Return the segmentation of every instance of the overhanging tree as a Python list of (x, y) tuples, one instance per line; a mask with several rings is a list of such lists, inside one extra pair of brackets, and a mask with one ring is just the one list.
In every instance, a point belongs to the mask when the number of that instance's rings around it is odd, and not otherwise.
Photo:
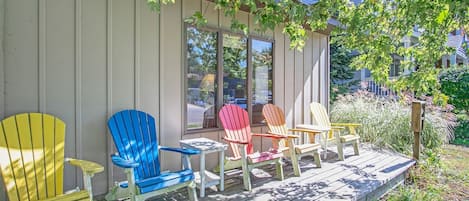
[[(242, 10), (249, 12), (260, 27), (258, 31), (272, 30), (278, 26), (283, 26), (283, 33), (290, 37), (291, 47), (301, 50), (307, 37), (306, 30), (316, 31), (326, 29), (330, 18), (335, 18), (342, 24), (333, 31), (334, 41), (349, 49), (357, 50), (361, 55), (352, 59), (352, 66), (357, 69), (366, 68), (370, 70), (375, 81), (386, 84), (397, 91), (406, 90), (414, 91), (417, 95), (432, 94), (439, 100), (445, 101), (445, 96), (440, 93), (440, 85), (437, 78), (438, 72), (434, 65), (442, 56), (450, 51), (445, 45), (448, 33), (462, 27), (469, 31), (469, 0), (441, 0), (437, 1), (421, 0), (366, 0), (358, 5), (353, 4), (347, 0), (320, 0), (314, 3), (304, 3), (298, 0), (213, 0), (217, 8), (223, 11), (225, 15), (232, 17), (231, 24), (232, 29), (248, 33), (248, 26), (236, 20), (236, 14)], [(401, 63), (401, 68), (412, 70), (413, 72), (394, 81), (389, 80), (389, 67), (392, 62), (391, 54), (401, 55), (406, 59)], [(403, 39), (410, 37), (416, 27), (422, 32), (417, 43), (410, 47), (402, 46)], [(201, 26), (207, 22), (203, 13), (197, 12), (185, 21)], [(151, 8), (159, 10), (161, 4), (174, 3), (176, 0), (147, 0)]]

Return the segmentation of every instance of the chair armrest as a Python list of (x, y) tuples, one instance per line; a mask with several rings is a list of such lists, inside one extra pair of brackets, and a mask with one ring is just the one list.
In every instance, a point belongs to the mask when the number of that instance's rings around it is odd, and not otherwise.
[(252, 133), (252, 136), (263, 137), (273, 138), (278, 139), (284, 139), (288, 137), (284, 135), (272, 134), (266, 134)]
[[(324, 126), (309, 124), (299, 124), (295, 126), (295, 129), (301, 129), (306, 130), (319, 131), (325, 132), (330, 130), (331, 128), (328, 126)], [(304, 131), (306, 132), (308, 131)]]
[(287, 137), (288, 138), (300, 138), (298, 137), (300, 136), (291, 134), (283, 135), (284, 134), (269, 131), (268, 134), (277, 135), (282, 135)]
[(111, 155), (112, 162), (117, 166), (121, 167), (122, 168), (135, 168), (139, 166), (139, 163), (129, 160), (124, 159), (121, 157), (117, 155)]
[(74, 166), (80, 167), (83, 173), (87, 174), (92, 175), (96, 173), (102, 172), (104, 169), (104, 167), (94, 162), (76, 159), (70, 158), (65, 158), (65, 161)]
[(331, 123), (332, 126), (336, 126), (347, 127), (355, 127), (362, 126), (362, 124), (356, 123)]
[(200, 154), (200, 151), (199, 150), (183, 148), (176, 148), (163, 146), (159, 146), (159, 149), (162, 150), (167, 151), (176, 152), (187, 155), (193, 155)]
[(223, 137), (224, 140), (230, 143), (241, 144), (249, 144), (249, 142), (246, 142), (233, 139), (227, 137)]
[(349, 129), (350, 133), (350, 134), (354, 135), (357, 134), (356, 131), (356, 127), (361, 126), (362, 126), (362, 124), (354, 123), (332, 123), (331, 125), (335, 126), (339, 126), (346, 127)]
[(331, 126), (331, 129), (334, 130), (339, 130), (344, 129), (347, 127), (341, 126)]
[(288, 129), (288, 131), (293, 132), (301, 132), (312, 133), (319, 134), (317, 133), (327, 132), (322, 130), (307, 129), (299, 128), (295, 128), (293, 129)]

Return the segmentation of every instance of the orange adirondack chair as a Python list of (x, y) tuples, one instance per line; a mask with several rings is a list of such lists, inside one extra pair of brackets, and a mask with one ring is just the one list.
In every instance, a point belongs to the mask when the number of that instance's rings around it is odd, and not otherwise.
[[(326, 109), (324, 106), (316, 102), (312, 102), (310, 106), (313, 117), (318, 125), (331, 128), (329, 132), (324, 141), (324, 145), (327, 150), (327, 142), (335, 140), (337, 145), (338, 153), (339, 160), (344, 160), (343, 147), (344, 145), (349, 143), (353, 144), (354, 151), (355, 155), (359, 155), (359, 148), (358, 150), (360, 136), (356, 132), (356, 127), (361, 126), (361, 124), (355, 123), (331, 123)], [(347, 128), (348, 128), (350, 134), (346, 135), (340, 135), (340, 131)]]
[[(64, 158), (65, 123), (61, 120), (51, 115), (38, 113), (24, 113), (12, 116), (5, 119), (0, 122), (0, 167), (7, 193), (10, 201), (24, 200), (33, 201), (39, 200), (48, 201), (53, 201), (57, 200), (66, 201), (92, 201), (92, 196), (91, 178), (96, 173), (102, 172), (104, 170), (103, 166), (92, 162), (81, 160)], [(63, 177), (64, 161), (81, 168), (84, 176), (84, 190), (68, 194), (64, 194), (63, 183)]]
[[(292, 160), (293, 169), (296, 176), (301, 176), (301, 170), (299, 166), (299, 161), (302, 156), (309, 155), (313, 156), (317, 167), (321, 167), (321, 160), (319, 154), (319, 150), (321, 146), (319, 143), (314, 143), (315, 134), (319, 134), (324, 131), (319, 131), (303, 129), (288, 129), (286, 123), (284, 114), (282, 110), (278, 107), (272, 104), (265, 104), (262, 111), (270, 131), (268, 132), (271, 134), (282, 135), (287, 137), (287, 139), (282, 139), (276, 142), (273, 142), (274, 146), (278, 146), (278, 148), (289, 152), (290, 159)], [(299, 138), (299, 135), (289, 134), (294, 132), (305, 133), (309, 134), (310, 143), (301, 144), (297, 145), (294, 143), (294, 139)]]
[(228, 142), (234, 156), (227, 159), (233, 161), (240, 161), (243, 173), (243, 177), (244, 189), (251, 191), (250, 171), (254, 168), (268, 164), (275, 163), (277, 176), (280, 180), (284, 180), (282, 161), (283, 154), (281, 150), (275, 149), (270, 149), (269, 151), (261, 152), (254, 152), (252, 140), (252, 136), (257, 137), (267, 137), (279, 140), (287, 138), (281, 135), (267, 134), (256, 134), (251, 132), (250, 124), (248, 114), (244, 109), (236, 105), (230, 104), (226, 105), (220, 110), (219, 115), (220, 119), (225, 131), (225, 135), (223, 139)]

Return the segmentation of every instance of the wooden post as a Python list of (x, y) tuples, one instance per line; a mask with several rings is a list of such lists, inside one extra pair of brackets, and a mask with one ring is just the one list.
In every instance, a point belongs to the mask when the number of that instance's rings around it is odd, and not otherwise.
[(425, 110), (425, 102), (421, 101), (413, 101), (412, 104), (411, 123), (414, 134), (413, 155), (414, 159), (419, 160), (420, 146), (420, 135), (423, 129), (424, 118)]
[(420, 146), (420, 132), (414, 132), (414, 136), (413, 153), (413, 158), (417, 160), (419, 160)]

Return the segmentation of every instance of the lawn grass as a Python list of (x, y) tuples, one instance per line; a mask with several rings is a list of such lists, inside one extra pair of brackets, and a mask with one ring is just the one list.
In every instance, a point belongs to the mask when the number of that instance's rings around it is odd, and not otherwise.
[(450, 145), (445, 145), (438, 154), (431, 152), (425, 154), (426, 156), (419, 164), (412, 169), (404, 185), (396, 189), (382, 199), (385, 200), (441, 200), (469, 200), (469, 148), (460, 146)]

